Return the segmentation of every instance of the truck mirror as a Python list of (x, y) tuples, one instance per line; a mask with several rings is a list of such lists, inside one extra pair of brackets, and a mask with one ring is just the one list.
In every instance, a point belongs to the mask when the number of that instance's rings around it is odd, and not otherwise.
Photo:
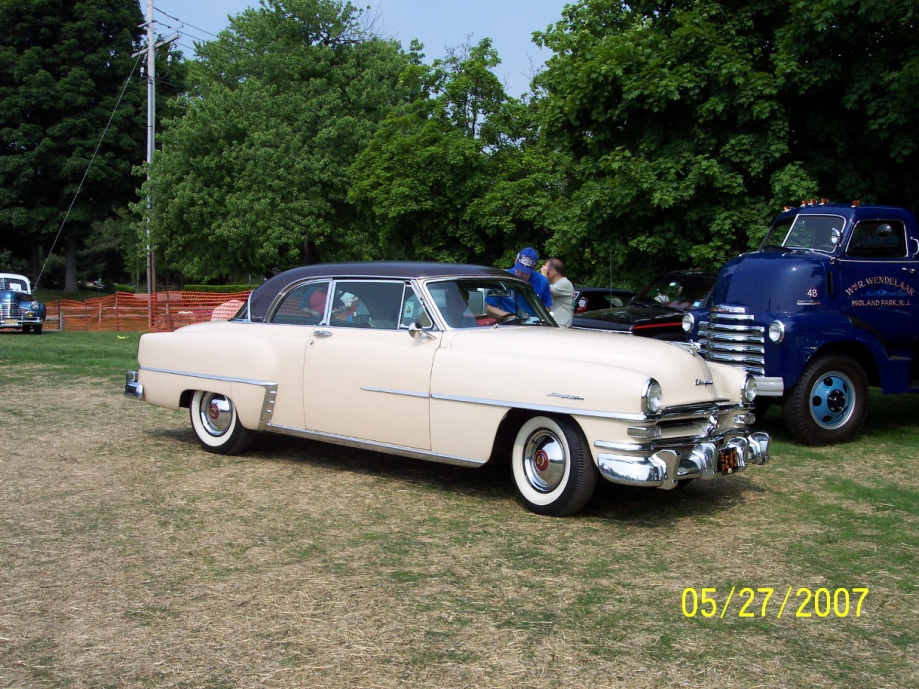
[(882, 223), (878, 225), (877, 232), (877, 236), (882, 238), (886, 238), (890, 236), (893, 232), (892, 226), (888, 223)]

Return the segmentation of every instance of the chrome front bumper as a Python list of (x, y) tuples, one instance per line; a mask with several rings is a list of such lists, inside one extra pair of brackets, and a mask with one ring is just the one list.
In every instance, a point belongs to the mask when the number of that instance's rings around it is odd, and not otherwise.
[(124, 389), (125, 396), (135, 399), (143, 399), (143, 385), (138, 380), (138, 371), (126, 371), (126, 381)]
[[(743, 436), (735, 436), (723, 439), (714, 438), (712, 442), (702, 442), (693, 446), (691, 451), (682, 453), (673, 449), (661, 449), (648, 456), (638, 456), (603, 453), (598, 454), (598, 466), (602, 476), (613, 483), (660, 488), (665, 490), (675, 488), (679, 480), (698, 478), (708, 480), (719, 474), (729, 474), (742, 472), (751, 464), (763, 465), (769, 460), (768, 452), (770, 436), (762, 431)], [(720, 457), (723, 452), (730, 457), (729, 467), (719, 470)]]

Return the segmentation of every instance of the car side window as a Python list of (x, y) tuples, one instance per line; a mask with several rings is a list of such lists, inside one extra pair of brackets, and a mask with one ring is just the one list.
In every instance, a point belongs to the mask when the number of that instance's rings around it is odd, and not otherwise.
[(280, 303), (271, 319), (272, 323), (303, 325), (317, 325), (321, 323), (326, 310), (329, 290), (329, 281), (307, 283), (299, 286), (289, 292)]
[(421, 328), (430, 328), (433, 324), (429, 316), (423, 307), (421, 301), (410, 285), (405, 285), (400, 322), (400, 328), (407, 328), (417, 322)]
[(383, 329), (398, 329), (403, 311), (403, 297), (406, 284), (402, 281), (335, 281), (329, 319), (329, 326)]
[(904, 258), (906, 254), (905, 228), (901, 222), (872, 220), (859, 222), (854, 229), (847, 250), (847, 256), (855, 258)]

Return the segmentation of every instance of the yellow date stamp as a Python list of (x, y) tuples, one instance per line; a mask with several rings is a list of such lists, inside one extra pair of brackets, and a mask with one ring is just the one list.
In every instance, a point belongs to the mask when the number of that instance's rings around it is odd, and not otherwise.
[(863, 604), (869, 593), (868, 587), (838, 588), (832, 589), (821, 587), (816, 589), (790, 586), (783, 592), (772, 587), (739, 587), (733, 586), (724, 598), (723, 591), (720, 597), (717, 587), (685, 588), (682, 593), (681, 607), (684, 617), (691, 618), (696, 617), (725, 619), (725, 617), (754, 618), (793, 616), (797, 618), (861, 617)]

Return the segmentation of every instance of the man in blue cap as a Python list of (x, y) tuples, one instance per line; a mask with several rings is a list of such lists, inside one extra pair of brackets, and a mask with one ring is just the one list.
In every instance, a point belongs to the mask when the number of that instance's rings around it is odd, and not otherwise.
[[(552, 305), (552, 297), (549, 283), (546, 277), (542, 275), (538, 269), (538, 254), (535, 249), (527, 247), (521, 250), (517, 255), (514, 266), (507, 271), (523, 279), (527, 280), (534, 290), (537, 296), (549, 310)], [(493, 303), (490, 298), (487, 307), (488, 313), (494, 317), (499, 318), (516, 311), (515, 306), (510, 299), (504, 298)]]

